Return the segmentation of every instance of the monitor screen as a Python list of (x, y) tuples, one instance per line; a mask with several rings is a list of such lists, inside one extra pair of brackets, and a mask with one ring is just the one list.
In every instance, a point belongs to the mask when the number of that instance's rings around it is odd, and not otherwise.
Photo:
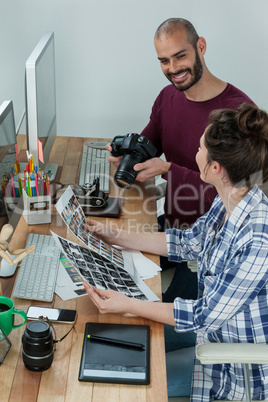
[[(16, 130), (15, 125), (13, 105), (12, 101), (4, 101), (0, 107), (0, 179), (1, 183), (0, 198), (0, 230), (5, 223), (11, 223), (14, 229), (21, 214), (21, 210), (17, 206), (21, 196), (22, 188), (18, 181), (20, 175), (18, 175), (19, 171), (18, 161), (15, 147), (16, 143)], [(15, 220), (14, 215), (17, 215)]]
[[(56, 137), (56, 99), (55, 76), (55, 63), (54, 40), (54, 32), (47, 32), (42, 37), (30, 55), (26, 62), (25, 86), (26, 92), (26, 122), (27, 144), (28, 149), (33, 158), (34, 163), (43, 169), (46, 169), (51, 150)], [(43, 155), (40, 154), (40, 141), (42, 144)]]

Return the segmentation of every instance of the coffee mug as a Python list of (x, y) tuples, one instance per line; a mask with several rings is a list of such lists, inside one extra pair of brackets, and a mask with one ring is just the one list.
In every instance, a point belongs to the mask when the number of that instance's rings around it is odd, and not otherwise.
[[(0, 296), (0, 327), (6, 336), (8, 336), (12, 330), (12, 329), (22, 327), (20, 326), (24, 325), (27, 319), (26, 313), (24, 311), (20, 310), (14, 308), (14, 304), (13, 300), (9, 298), (4, 296)], [(23, 319), (23, 322), (17, 325), (14, 325), (14, 315), (16, 314), (20, 315)]]

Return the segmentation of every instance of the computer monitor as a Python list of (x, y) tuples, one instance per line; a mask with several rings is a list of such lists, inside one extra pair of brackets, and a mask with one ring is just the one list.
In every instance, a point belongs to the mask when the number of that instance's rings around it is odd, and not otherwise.
[(18, 168), (16, 165), (18, 160), (15, 147), (17, 142), (13, 105), (12, 101), (4, 101), (0, 107), (0, 181), (1, 185), (0, 192), (0, 230), (5, 223), (11, 223), (14, 229), (18, 221), (22, 211), (19, 205), (21, 199), (17, 187), (15, 197), (14, 196), (13, 191), (10, 178), (10, 171), (14, 169), (14, 174)]
[[(16, 144), (16, 132), (14, 115), (13, 102), (11, 101), (4, 101), (0, 107), (0, 150), (2, 151), (4, 146), (9, 146), (7, 148), (10, 153), (15, 153), (15, 146), (14, 147), (10, 147), (10, 145), (14, 145)], [(2, 153), (1, 152), (1, 157), (2, 157)], [(1, 159), (0, 157), (0, 162), (2, 159), (2, 158)]]
[[(49, 156), (57, 134), (56, 117), (56, 98), (55, 75), (55, 61), (54, 36), (54, 32), (46, 32), (41, 38), (29, 57), (26, 62), (25, 80), (26, 112), (26, 123), (27, 145), (29, 153), (32, 155), (34, 163), (38, 165), (41, 169), (46, 171), (51, 170), (54, 178), (56, 174), (57, 165), (48, 163)], [(39, 152), (40, 141), (42, 143), (43, 155), (44, 164), (40, 159), (42, 158)]]

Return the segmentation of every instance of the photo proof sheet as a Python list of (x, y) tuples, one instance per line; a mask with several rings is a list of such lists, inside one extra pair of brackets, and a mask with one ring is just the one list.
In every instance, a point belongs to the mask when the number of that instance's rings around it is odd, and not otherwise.
[(85, 216), (81, 207), (71, 188), (69, 186), (56, 205), (56, 209), (68, 227), (87, 247), (84, 247), (63, 238), (51, 232), (57, 244), (66, 258), (70, 261), (77, 271), (89, 284), (102, 289), (110, 289), (120, 291), (128, 296), (143, 300), (157, 301), (159, 299), (142, 280), (138, 272), (135, 268), (129, 251), (125, 253), (126, 259), (123, 258), (124, 251), (109, 245), (91, 233), (84, 231)]

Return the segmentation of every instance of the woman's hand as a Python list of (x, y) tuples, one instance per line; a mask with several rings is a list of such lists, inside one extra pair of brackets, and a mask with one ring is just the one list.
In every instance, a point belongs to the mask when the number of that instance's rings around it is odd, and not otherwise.
[(122, 293), (116, 291), (110, 290), (102, 290), (91, 286), (86, 282), (82, 282), (89, 296), (100, 312), (102, 314), (112, 313), (116, 313), (123, 314), (128, 312), (128, 307), (132, 300), (126, 296)]
[(97, 235), (99, 237), (106, 242), (110, 244), (116, 244), (115, 240), (118, 236), (119, 234), (119, 230), (111, 226), (106, 225), (94, 220), (90, 219), (86, 219), (86, 222), (84, 226), (85, 230), (92, 233)]
[(96, 306), (101, 314), (113, 313), (124, 314), (130, 313), (129, 314), (164, 323), (174, 326), (176, 326), (173, 311), (173, 303), (158, 303), (140, 300), (128, 297), (119, 292), (111, 290), (101, 290), (91, 286), (86, 282), (82, 282), (91, 300)]

